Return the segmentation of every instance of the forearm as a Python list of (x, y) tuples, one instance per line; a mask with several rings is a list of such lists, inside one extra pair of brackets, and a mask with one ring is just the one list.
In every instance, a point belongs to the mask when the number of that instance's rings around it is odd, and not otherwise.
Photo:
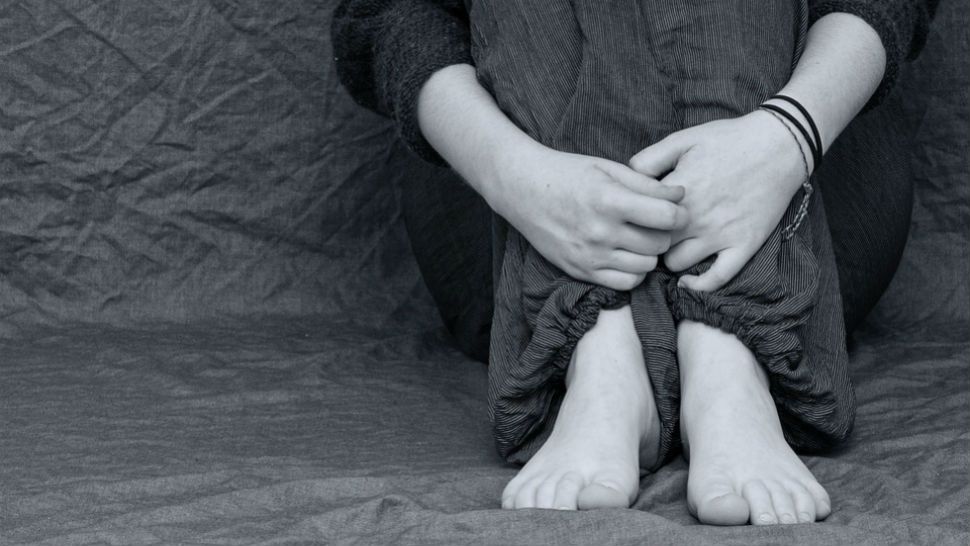
[(778, 93), (790, 96), (801, 102), (813, 117), (819, 129), (824, 151), (829, 146), (859, 112), (879, 86), (886, 66), (886, 52), (877, 32), (864, 21), (856, 16), (843, 13), (832, 13), (821, 18), (810, 28), (805, 49), (790, 80)]
[(501, 213), (503, 172), (512, 168), (530, 153), (540, 150), (542, 146), (513, 124), (499, 108), (492, 97), (478, 82), (474, 67), (466, 64), (457, 64), (438, 70), (422, 88), (418, 96), (417, 115), (421, 132), (434, 149), (496, 210)]

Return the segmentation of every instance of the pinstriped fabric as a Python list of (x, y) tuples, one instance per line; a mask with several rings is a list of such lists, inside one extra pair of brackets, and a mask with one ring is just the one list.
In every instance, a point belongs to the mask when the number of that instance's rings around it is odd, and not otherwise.
[[(813, 200), (809, 218), (791, 240), (783, 242), (778, 229), (736, 278), (717, 292), (698, 293), (676, 287), (676, 277), (662, 269), (651, 273), (642, 285), (630, 292), (619, 292), (569, 278), (535, 251), (521, 235), (496, 216), (497, 281), (490, 353), (489, 404), (498, 451), (512, 462), (526, 462), (547, 438), (562, 396), (565, 373), (577, 341), (594, 325), (600, 309), (630, 304), (662, 423), (661, 460), (666, 461), (679, 448), (679, 375), (676, 359), (676, 322), (685, 319), (702, 321), (737, 335), (766, 367), (788, 440), (799, 449), (821, 449), (843, 440), (851, 427), (855, 403), (846, 371), (847, 358), (833, 257), (820, 199)], [(471, 0), (472, 51), (480, 78), (509, 117), (534, 138), (554, 148), (624, 162), (641, 149), (678, 129), (751, 111), (786, 82), (802, 45), (807, 25), (807, 9), (803, 1), (755, 3), (743, 0), (698, 0), (678, 2), (615, 0)], [(795, 207), (790, 207), (781, 225), (790, 221)], [(696, 273), (710, 266), (707, 261), (689, 272)]]

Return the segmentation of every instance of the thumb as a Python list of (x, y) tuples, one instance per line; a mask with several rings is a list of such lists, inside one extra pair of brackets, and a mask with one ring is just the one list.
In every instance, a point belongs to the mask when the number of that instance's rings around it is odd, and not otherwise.
[(683, 275), (678, 282), (678, 286), (696, 291), (713, 291), (722, 287), (735, 277), (747, 263), (748, 259), (740, 249), (728, 248), (718, 253), (714, 262), (707, 271), (698, 275)]
[(659, 179), (675, 168), (681, 156), (691, 147), (687, 139), (679, 138), (676, 133), (649, 146), (632, 157), (629, 162), (631, 168), (645, 175)]

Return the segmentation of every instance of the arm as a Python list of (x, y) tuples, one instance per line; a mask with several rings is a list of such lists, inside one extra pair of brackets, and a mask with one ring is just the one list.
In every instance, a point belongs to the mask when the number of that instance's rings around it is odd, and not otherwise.
[[(331, 32), (337, 71), (343, 84), (359, 104), (394, 119), (400, 135), (411, 149), (426, 160), (441, 164), (442, 160), (422, 136), (417, 119), (417, 101), (419, 90), (436, 71), (454, 64), (471, 64), (468, 16), (462, 0), (342, 0), (334, 14)], [(925, 42), (929, 20), (935, 12), (939, 0), (809, 0), (811, 22), (815, 23), (830, 14), (841, 13), (854, 15), (870, 26), (867, 32), (876, 32), (884, 48), (884, 67), (881, 81), (869, 100), (867, 108), (876, 104), (893, 88), (899, 64), (906, 58), (915, 58)], [(829, 121), (826, 142), (830, 143), (839, 124)]]
[[(722, 286), (735, 276), (753, 256), (776, 227), (805, 177), (800, 152), (808, 156), (809, 168), (814, 169), (806, 144), (800, 140), (801, 152), (780, 122), (764, 111), (756, 111), (740, 118), (714, 122), (683, 130), (644, 150), (631, 159), (631, 166), (649, 176), (659, 177), (672, 170), (663, 180), (687, 187), (687, 195), (683, 202), (691, 215), (691, 224), (684, 232), (675, 234), (674, 246), (665, 256), (665, 263), (672, 271), (684, 271), (716, 253), (718, 257), (706, 272), (698, 276), (685, 275), (680, 279), (684, 285), (695, 290), (713, 290)], [(823, 149), (828, 147), (848, 124), (887, 84), (885, 72), (891, 58), (879, 33), (863, 19), (847, 13), (828, 13), (817, 20), (809, 30), (805, 49), (789, 82), (778, 92), (794, 97), (804, 105), (816, 121), (823, 139)], [(802, 116), (787, 104), (778, 102), (797, 117)]]
[(905, 60), (915, 59), (925, 44), (930, 22), (935, 13), (940, 0), (809, 0), (810, 14), (810, 24), (814, 24), (827, 15), (841, 13), (855, 16), (866, 23), (879, 37), (885, 52), (885, 65), (881, 81), (866, 105), (867, 109), (877, 105), (892, 89), (897, 78), (899, 66)]
[(471, 62), (468, 18), (462, 0), (343, 0), (334, 11), (331, 30), (336, 69), (341, 82), (358, 104), (394, 120), (400, 136), (412, 151), (427, 161), (440, 164), (442, 160), (421, 134), (417, 121), (417, 97), (422, 86), (436, 72), (444, 67)]
[(396, 120), (403, 139), (422, 157), (440, 163), (446, 160), (497, 212), (508, 220), (540, 253), (570, 276), (619, 290), (633, 288), (656, 264), (657, 256), (670, 246), (670, 230), (684, 226), (687, 213), (675, 204), (683, 195), (683, 189), (641, 176), (625, 165), (597, 158), (557, 152), (535, 142), (508, 120), (479, 82), (470, 63), (467, 19), (460, 0), (344, 0), (336, 11), (333, 26), (334, 47), (340, 79), (359, 103)]
[(543, 256), (572, 277), (619, 290), (627, 290), (640, 283), (657, 262), (657, 256), (669, 247), (671, 230), (681, 228), (686, 224), (686, 212), (676, 204), (683, 196), (683, 189), (639, 174), (624, 165), (599, 158), (556, 151), (538, 143), (513, 124), (499, 108), (492, 97), (479, 83), (473, 66), (457, 65), (437, 71), (421, 89), (417, 108), (420, 127), (430, 144), (496, 211), (510, 222)]
[[(789, 81), (778, 93), (798, 99), (813, 116), (822, 138), (823, 149), (827, 149), (853, 118), (859, 113), (882, 82), (887, 59), (886, 52), (878, 35), (872, 27), (856, 16), (843, 13), (833, 13), (820, 19), (810, 28), (805, 49)], [(777, 101), (795, 114), (801, 116), (788, 105)], [(793, 195), (797, 186), (792, 189)]]
[(820, 130), (824, 149), (828, 148), (847, 125), (861, 110), (875, 106), (890, 92), (897, 78), (899, 65), (904, 59), (916, 57), (925, 43), (929, 22), (937, 8), (938, 0), (813, 0), (810, 4), (812, 26), (809, 31), (805, 50), (790, 81), (779, 93), (797, 98), (812, 114)]

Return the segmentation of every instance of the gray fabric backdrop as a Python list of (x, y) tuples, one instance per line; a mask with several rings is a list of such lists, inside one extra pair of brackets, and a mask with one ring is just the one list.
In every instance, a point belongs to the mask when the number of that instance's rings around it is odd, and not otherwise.
[(681, 460), (645, 479), (636, 509), (576, 514), (498, 511), (497, 496), (514, 471), (494, 455), (484, 411), (484, 369), (450, 347), (406, 245), (394, 180), (427, 169), (402, 150), (389, 123), (355, 106), (336, 81), (327, 33), (333, 2), (236, 0), (136, 1), (30, 0), (0, 3), (0, 543), (98, 544), (219, 543), (603, 543), (777, 543), (968, 543), (970, 435), (970, 361), (968, 86), (970, 6), (944, 1), (923, 57), (906, 68), (898, 88), (918, 132), (914, 151), (918, 191), (912, 238), (897, 279), (853, 347), (853, 373), (861, 403), (855, 438), (843, 452), (807, 460), (835, 498), (835, 514), (823, 525), (762, 529), (713, 529), (694, 525), (683, 504), (686, 468)]

